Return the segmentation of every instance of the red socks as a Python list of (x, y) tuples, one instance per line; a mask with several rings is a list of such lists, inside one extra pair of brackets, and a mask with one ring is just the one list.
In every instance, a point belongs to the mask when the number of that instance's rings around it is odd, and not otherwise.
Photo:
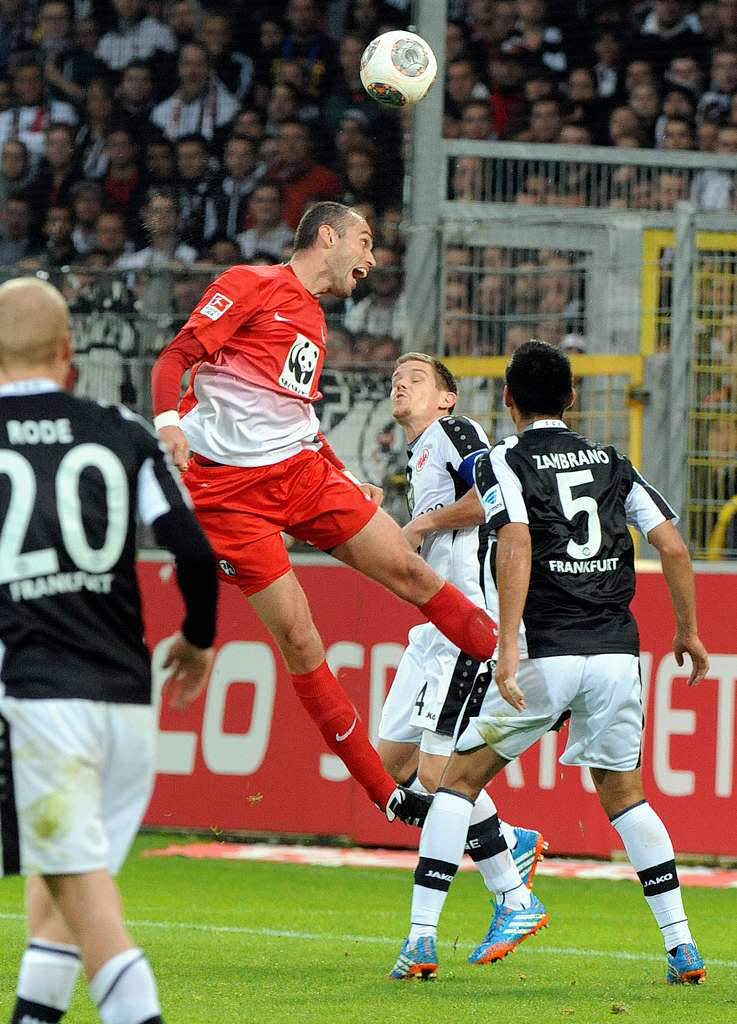
[(317, 669), (307, 674), (291, 675), (295, 691), (312, 720), (318, 727), (330, 750), (342, 760), (351, 774), (365, 790), (373, 802), (383, 810), (397, 786), (385, 770), (377, 752), (370, 742), (366, 729), (346, 694), (324, 660)]
[(491, 658), (495, 649), (497, 632), (496, 625), (486, 612), (471, 602), (460, 590), (450, 583), (445, 583), (437, 594), (419, 609), (449, 640), (477, 661), (484, 661)]

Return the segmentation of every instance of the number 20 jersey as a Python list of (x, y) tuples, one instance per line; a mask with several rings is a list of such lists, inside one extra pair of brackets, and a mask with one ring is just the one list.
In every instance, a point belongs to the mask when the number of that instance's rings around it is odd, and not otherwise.
[(531, 578), (523, 616), (529, 657), (535, 658), (566, 654), (639, 653), (639, 634), (629, 607), (635, 591), (634, 546), (627, 526), (631, 523), (644, 535), (661, 523), (678, 517), (661, 495), (640, 476), (629, 461), (612, 447), (600, 445), (570, 430), (561, 420), (538, 420), (521, 433), (499, 443), (475, 463), (475, 481), (489, 525), (496, 531), (509, 523), (528, 523), (532, 546)]
[(169, 458), (144, 422), (124, 408), (102, 406), (55, 390), (52, 385), (33, 381), (39, 388), (5, 385), (0, 396), (0, 692), (18, 698), (77, 698), (125, 703), (149, 703), (151, 694), (150, 658), (145, 643), (135, 564), (136, 513), (149, 525), (170, 510), (188, 506), (188, 499), (170, 468)]

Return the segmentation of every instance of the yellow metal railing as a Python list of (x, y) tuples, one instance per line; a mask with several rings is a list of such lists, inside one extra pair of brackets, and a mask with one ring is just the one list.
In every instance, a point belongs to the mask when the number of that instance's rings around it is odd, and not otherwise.
[(723, 559), (726, 553), (725, 542), (727, 533), (730, 523), (737, 513), (737, 494), (723, 505), (720, 511), (715, 525), (710, 535), (707, 548), (707, 559), (715, 561)]

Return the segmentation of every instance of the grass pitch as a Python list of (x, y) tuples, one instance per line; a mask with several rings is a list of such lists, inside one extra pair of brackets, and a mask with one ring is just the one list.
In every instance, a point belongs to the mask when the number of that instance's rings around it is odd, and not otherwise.
[[(686, 908), (709, 973), (703, 986), (666, 986), (661, 939), (636, 883), (537, 878), (535, 889), (551, 913), (551, 927), (525, 942), (501, 964), (480, 968), (467, 964), (466, 956), (487, 930), (490, 914), (482, 884), (475, 872), (459, 874), (452, 887), (439, 932), (440, 977), (434, 982), (390, 982), (386, 980), (407, 930), (412, 874), (402, 871), (141, 857), (147, 847), (168, 845), (172, 837), (154, 835), (139, 838), (119, 880), (135, 940), (147, 951), (158, 979), (167, 1024), (401, 1024), (445, 1024), (493, 1020), (505, 1024), (603, 1024), (615, 1017), (637, 1024), (734, 1024), (737, 1018), (737, 890), (685, 889)], [(0, 1021), (10, 1018), (18, 962), (25, 944), (20, 880), (0, 881)], [(91, 1024), (99, 1019), (81, 983), (66, 1019), (75, 1024)]]

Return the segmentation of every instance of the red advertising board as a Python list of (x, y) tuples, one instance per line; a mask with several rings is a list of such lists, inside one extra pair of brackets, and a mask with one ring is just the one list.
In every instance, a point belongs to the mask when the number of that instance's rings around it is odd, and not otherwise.
[[(292, 692), (289, 676), (274, 642), (236, 588), (226, 585), (221, 591), (216, 663), (207, 693), (183, 713), (160, 708), (159, 774), (145, 823), (210, 830), (346, 836), (367, 845), (416, 846), (418, 832), (403, 825), (389, 825), (347, 773), (341, 761), (327, 751), (320, 736)], [(646, 711), (644, 766), (647, 797), (666, 822), (678, 852), (737, 855), (737, 797), (735, 793), (735, 694), (737, 687), (737, 574), (697, 574), (701, 634), (711, 654), (712, 674), (701, 686), (690, 689), (670, 650), (674, 622), (666, 586), (659, 572), (642, 572), (634, 606), (642, 634), (642, 671)], [(344, 566), (320, 560), (296, 566), (333, 667), (374, 736), (385, 694), (402, 651), (408, 629), (419, 620), (415, 610)], [(556, 760), (567, 738), (565, 729), (558, 735), (551, 733), (496, 779), (490, 788), (502, 818), (541, 829), (556, 853), (607, 855), (620, 844), (600, 807), (586, 770), (562, 767)], [(154, 653), (154, 677), (160, 684), (165, 647), (181, 621), (181, 606), (170, 562), (140, 563), (148, 641)]]

